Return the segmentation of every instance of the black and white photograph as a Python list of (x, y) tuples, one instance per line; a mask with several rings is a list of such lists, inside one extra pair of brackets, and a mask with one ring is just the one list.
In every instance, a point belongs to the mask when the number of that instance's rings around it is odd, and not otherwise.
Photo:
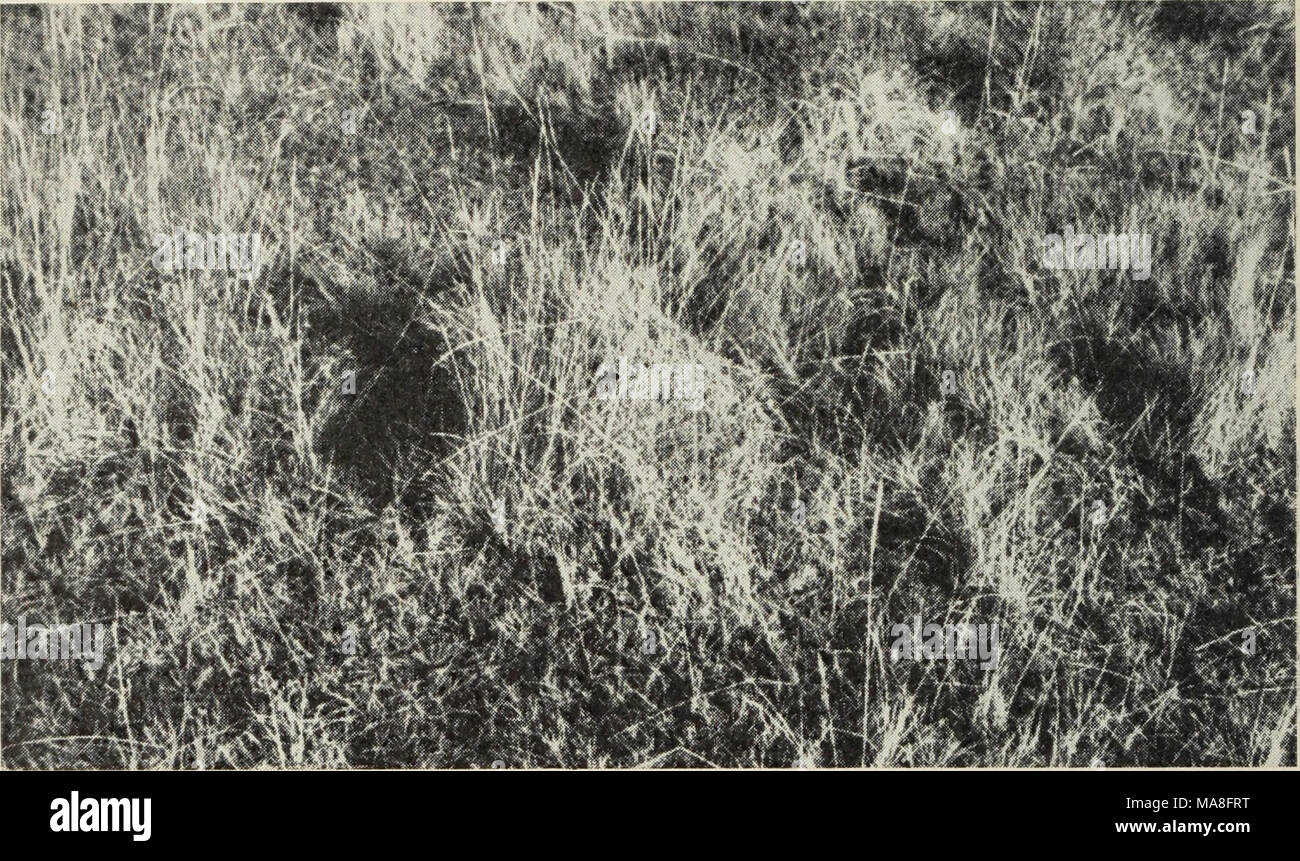
[[(19, 771), (801, 769), (1294, 769), (1297, 764), (1295, 3), (976, 0), (969, 2), (646, 2), (6, 4), (0, 7), (0, 538), (0, 768)], [(86, 789), (52, 801), (49, 831), (78, 830)], [(148, 806), (121, 822), (148, 841)]]

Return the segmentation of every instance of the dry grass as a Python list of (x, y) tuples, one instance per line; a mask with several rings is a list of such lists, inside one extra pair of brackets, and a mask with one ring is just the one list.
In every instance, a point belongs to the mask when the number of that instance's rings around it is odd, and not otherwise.
[[(1295, 546), (1294, 23), (1289, 5), (1239, 4), (1190, 33), (1160, 4), (816, 4), (771, 6), (544, 4), (353, 6), (311, 22), (295, 7), (199, 5), (0, 9), (0, 118), (3, 122), (3, 619), (113, 623), (105, 668), (5, 662), (0, 753), (9, 767), (512, 766), (1278, 765), (1295, 763)], [(1048, 270), (1037, 264), (1038, 240), (1070, 223), (1153, 235), (1153, 277)], [(889, 661), (890, 625), (919, 614), (933, 623), (998, 622), (1003, 656), (993, 673), (966, 664)], [(162, 275), (149, 266), (154, 234), (177, 230), (263, 235), (267, 262), (252, 282), (209, 271)], [(707, 367), (705, 406), (596, 399), (596, 369), (617, 357)], [(1259, 135), (1242, 137), (1235, 117), (1248, 104), (1259, 114)], [(61, 133), (41, 134), (46, 106), (60, 114)], [(1259, 633), (1255, 655), (1236, 648), (1245, 628)], [(1241, 370), (1255, 370), (1256, 393), (1241, 395)]]

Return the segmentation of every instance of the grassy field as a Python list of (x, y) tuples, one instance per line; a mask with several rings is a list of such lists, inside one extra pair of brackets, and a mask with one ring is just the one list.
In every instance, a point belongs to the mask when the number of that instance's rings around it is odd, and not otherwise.
[[(104, 666), (13, 660), (0, 664), (0, 754), (6, 767), (696, 767), (1296, 765), (1296, 382), (1294, 11), (1289, 3), (973, 3), (331, 5), (0, 7), (0, 271), (3, 366), (3, 620), (109, 625)], [(1039, 248), (1065, 230), (1149, 234), (1152, 276), (1046, 268)], [(157, 235), (258, 233), (263, 257), (255, 277), (153, 266)], [(997, 665), (890, 658), (894, 624), (998, 624)], [(597, 397), (604, 366), (626, 361), (702, 366), (701, 404)]]

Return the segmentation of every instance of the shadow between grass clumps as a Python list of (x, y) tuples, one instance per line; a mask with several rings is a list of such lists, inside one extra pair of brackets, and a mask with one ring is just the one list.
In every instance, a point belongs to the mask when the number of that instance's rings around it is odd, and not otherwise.
[(1095, 393), (1098, 409), (1116, 436), (1123, 437), (1127, 461), (1144, 481), (1146, 490), (1135, 502), (1138, 521), (1150, 524), (1163, 520), (1177, 523), (1186, 550), (1197, 552), (1220, 545), (1229, 529), (1222, 512), (1224, 488), (1207, 478), (1198, 458), (1188, 452), (1193, 422), (1203, 400), (1188, 370), (1132, 345), (1126, 345), (1083, 327), (1075, 338), (1062, 341), (1048, 350), (1049, 358), (1066, 374), (1075, 377), (1084, 389)]
[[(308, 323), (305, 338), (308, 357), (341, 345), (352, 356), (338, 367), (340, 374), (355, 373), (355, 394), (345, 389), (343, 376), (331, 381), (323, 396), (335, 402), (316, 447), (369, 502), (379, 509), (395, 502), (412, 511), (427, 508), (429, 488), (398, 485), (398, 469), (424, 459), (432, 460), (448, 453), (451, 440), (464, 432), (467, 417), (449, 369), (436, 364), (445, 351), (444, 341), (420, 321), (422, 299), (446, 289), (456, 278), (448, 266), (418, 275), (414, 264), (391, 244), (370, 249), (378, 291), (329, 287), (336, 301), (328, 301), (312, 276), (302, 276), (295, 281), (300, 301), (299, 317)], [(272, 289), (279, 296), (290, 295), (288, 271), (275, 274)]]

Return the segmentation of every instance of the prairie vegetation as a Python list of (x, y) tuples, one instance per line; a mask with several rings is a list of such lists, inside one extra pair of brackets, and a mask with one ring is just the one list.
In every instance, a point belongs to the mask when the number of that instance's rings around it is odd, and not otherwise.
[[(0, 272), (3, 367), (3, 620), (111, 624), (106, 664), (0, 663), (0, 752), (7, 767), (445, 767), (1294, 765), (1296, 761), (1294, 13), (1286, 3), (479, 4), (0, 7)], [(1064, 228), (1151, 235), (1151, 278), (1041, 266), (1040, 241)], [(998, 663), (890, 660), (891, 626), (918, 618), (935, 625), (998, 624)], [(596, 398), (597, 370), (619, 360), (703, 367), (704, 405)], [(259, 273), (155, 270), (154, 237), (179, 231), (262, 236)]]

